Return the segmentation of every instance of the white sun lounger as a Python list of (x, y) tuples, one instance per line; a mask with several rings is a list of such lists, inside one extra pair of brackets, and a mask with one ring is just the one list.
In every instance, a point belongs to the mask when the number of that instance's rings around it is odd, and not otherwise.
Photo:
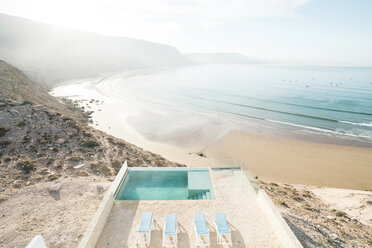
[(177, 219), (177, 215), (175, 214), (167, 214), (166, 216), (164, 228), (163, 237), (163, 247), (177, 247), (177, 232), (178, 228)]
[[(136, 240), (136, 244), (145, 244), (149, 245), (151, 240), (151, 230), (153, 223), (153, 213), (151, 212), (144, 212), (143, 214), (142, 212), (142, 217), (137, 231)], [(141, 236), (143, 236), (144, 234), (144, 242), (143, 239), (141, 241)]]
[(205, 216), (206, 215), (202, 213), (198, 213), (194, 215), (194, 223), (196, 234), (196, 245), (199, 246), (210, 246), (210, 237), (208, 228)]
[(217, 234), (217, 243), (219, 244), (226, 245), (232, 245), (232, 241), (230, 227), (229, 229), (228, 223), (226, 219), (226, 215), (223, 213), (216, 213), (215, 216), (215, 222)]

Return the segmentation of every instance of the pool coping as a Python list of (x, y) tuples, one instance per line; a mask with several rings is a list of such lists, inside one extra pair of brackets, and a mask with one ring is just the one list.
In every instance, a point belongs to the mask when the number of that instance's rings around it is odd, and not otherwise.
[(128, 170), (137, 171), (157, 171), (161, 170), (168, 171), (191, 171), (189, 170), (196, 171), (209, 171), (209, 168), (207, 167), (128, 167)]

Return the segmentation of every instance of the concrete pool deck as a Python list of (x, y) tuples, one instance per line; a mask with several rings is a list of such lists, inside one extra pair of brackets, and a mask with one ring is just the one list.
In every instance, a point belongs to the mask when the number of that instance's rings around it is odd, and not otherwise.
[(269, 221), (262, 208), (257, 200), (257, 195), (243, 171), (239, 169), (234, 170), (210, 170), (210, 173), (216, 198), (215, 200), (194, 200), (140, 201), (115, 201), (95, 247), (100, 248), (109, 247), (113, 248), (136, 247), (136, 233), (141, 217), (142, 213), (150, 211), (154, 213), (154, 223), (151, 235), (151, 242), (149, 247), (155, 248), (162, 247), (162, 232), (164, 225), (165, 215), (168, 213), (174, 213), (178, 215), (178, 247), (186, 248), (197, 247), (195, 243), (195, 233), (193, 221), (193, 215), (196, 213), (205, 213), (210, 233), (211, 243), (210, 247), (217, 247), (216, 232), (214, 224), (214, 213), (219, 212), (225, 212), (232, 232), (233, 247), (283, 247), (273, 226)]

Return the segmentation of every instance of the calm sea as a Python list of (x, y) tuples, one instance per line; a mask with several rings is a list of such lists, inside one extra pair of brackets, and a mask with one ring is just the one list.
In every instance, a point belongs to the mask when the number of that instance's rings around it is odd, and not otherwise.
[(372, 141), (372, 68), (364, 67), (325, 67), (250, 65), (206, 65), (143, 71), (128, 73), (124, 73), (109, 79), (111, 86), (106, 88), (115, 89), (115, 94), (127, 97), (147, 106), (156, 105), (156, 107), (184, 110), (213, 115), (241, 122), (251, 122), (257, 120), (269, 126), (276, 124), (303, 132), (337, 136), (359, 140)]

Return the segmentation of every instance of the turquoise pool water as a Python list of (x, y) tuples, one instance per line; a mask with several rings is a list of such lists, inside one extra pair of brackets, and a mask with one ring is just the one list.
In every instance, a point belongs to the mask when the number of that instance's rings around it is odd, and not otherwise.
[(156, 169), (151, 168), (147, 169), (129, 169), (127, 174), (116, 196), (116, 200), (194, 200), (203, 200), (214, 199), (214, 193), (208, 169), (201, 169), (197, 170), (193, 169)]

